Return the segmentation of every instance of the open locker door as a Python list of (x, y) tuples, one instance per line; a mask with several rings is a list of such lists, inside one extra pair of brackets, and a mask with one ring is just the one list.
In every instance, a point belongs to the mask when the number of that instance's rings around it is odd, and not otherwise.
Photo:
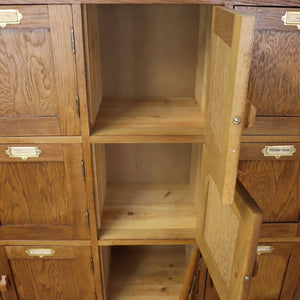
[(245, 125), (245, 107), (251, 56), (251, 51), (255, 20), (254, 16), (237, 14), (231, 10), (215, 6), (213, 10), (210, 44), (210, 57), (208, 74), (206, 127), (205, 138), (205, 144), (203, 148), (200, 182), (201, 197), (199, 207), (199, 215), (196, 234), (196, 240), (218, 293), (221, 299), (246, 299), (250, 284), (250, 280), (255, 256), (262, 216), (262, 212), (241, 184), (236, 185), (236, 181), (239, 152), (242, 130)]

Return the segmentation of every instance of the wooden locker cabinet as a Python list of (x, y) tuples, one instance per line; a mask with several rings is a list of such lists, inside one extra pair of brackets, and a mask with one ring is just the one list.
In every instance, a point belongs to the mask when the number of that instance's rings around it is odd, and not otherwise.
[[(89, 239), (89, 231), (87, 223), (87, 205), (85, 184), (82, 172), (82, 151), (81, 144), (0, 144), (0, 179), (1, 183), (0, 190), (1, 195), (0, 206), (0, 216), (1, 222), (0, 231), (1, 239), (11, 240), (16, 239), (58, 239), (62, 240), (71, 239)], [(32, 157), (24, 160), (20, 157), (14, 157), (14, 153), (19, 150), (29, 149), (25, 147), (36, 147), (41, 152), (38, 157)], [(10, 147), (12, 155), (6, 153)]]
[[(93, 299), (95, 291), (94, 279), (90, 263), (91, 255), (91, 251), (90, 247), (52, 246), (47, 246), (4, 246), (0, 247), (0, 257), (1, 261), (0, 268), (0, 274), (6, 276), (7, 280), (7, 290), (1, 289), (0, 295), (2, 300), (57, 299)], [(41, 257), (37, 256), (43, 254), (46, 256)]]
[(80, 135), (80, 126), (76, 101), (77, 90), (75, 56), (72, 52), (72, 43), (71, 30), (73, 26), (71, 5), (59, 6), (33, 5), (31, 6), (1, 6), (2, 10), (8, 10), (17, 9), (22, 16), (20, 24), (14, 25), (8, 24), (5, 28), (1, 28), (0, 36), (1, 85), (0, 136), (47, 136), (70, 135)]

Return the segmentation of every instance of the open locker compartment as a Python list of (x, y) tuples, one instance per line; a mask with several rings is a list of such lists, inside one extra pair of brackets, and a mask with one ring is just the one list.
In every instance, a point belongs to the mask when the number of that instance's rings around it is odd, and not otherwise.
[(204, 123), (205, 89), (202, 89), (205, 79), (204, 75), (207, 67), (206, 55), (208, 50), (209, 28), (211, 13), (211, 6), (203, 5), (101, 5), (91, 6), (87, 5), (85, 9), (84, 19), (86, 44), (89, 97), (89, 107), (91, 134), (94, 139), (115, 136), (124, 141), (127, 136), (185, 136), (185, 138), (203, 135)]
[(142, 246), (106, 246), (99, 249), (103, 261), (102, 268), (102, 272), (104, 287), (104, 299), (110, 300), (131, 299), (161, 299), (178, 299), (183, 287), (191, 253), (192, 245), (144, 245)]
[(196, 220), (196, 210), (200, 164), (200, 157), (202, 148), (202, 144), (96, 144), (94, 148), (94, 170), (96, 174), (95, 178), (98, 213), (99, 240), (113, 243), (117, 240), (121, 243), (127, 240), (138, 240), (146, 242), (148, 240), (166, 240), (166, 244), (176, 240), (192, 242), (195, 236)]

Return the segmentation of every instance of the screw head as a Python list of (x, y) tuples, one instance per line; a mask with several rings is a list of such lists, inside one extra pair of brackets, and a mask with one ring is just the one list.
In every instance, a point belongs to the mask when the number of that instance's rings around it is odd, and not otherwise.
[(241, 123), (241, 119), (239, 117), (235, 117), (232, 121), (233, 124), (235, 125), (239, 125)]
[(248, 281), (249, 279), (250, 281), (250, 277), (246, 275), (244, 278), (244, 279)]

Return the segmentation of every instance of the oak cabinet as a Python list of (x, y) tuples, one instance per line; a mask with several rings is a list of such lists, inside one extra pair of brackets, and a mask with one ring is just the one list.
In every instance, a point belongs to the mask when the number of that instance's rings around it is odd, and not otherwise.
[(89, 232), (86, 219), (87, 205), (85, 186), (82, 170), (82, 151), (81, 144), (0, 144), (0, 195), (0, 216), (1, 222), (0, 231), (1, 239), (89, 239)]
[(91, 256), (91, 251), (89, 247), (53, 246), (4, 246), (0, 248), (0, 257), (1, 261), (0, 268), (0, 273), (5, 279), (7, 290), (1, 287), (1, 300), (24, 300), (59, 299), (63, 300), (68, 299), (94, 299), (95, 289), (94, 280), (90, 262)]
[(80, 135), (80, 126), (76, 101), (77, 90), (75, 56), (72, 52), (71, 31), (73, 26), (71, 5), (62, 6), (46, 5), (28, 6), (1, 6), (1, 11), (17, 11), (20, 15), (20, 24), (13, 25), (9, 24), (0, 30), (0, 59), (1, 65), (0, 136), (46, 136), (69, 135)]

